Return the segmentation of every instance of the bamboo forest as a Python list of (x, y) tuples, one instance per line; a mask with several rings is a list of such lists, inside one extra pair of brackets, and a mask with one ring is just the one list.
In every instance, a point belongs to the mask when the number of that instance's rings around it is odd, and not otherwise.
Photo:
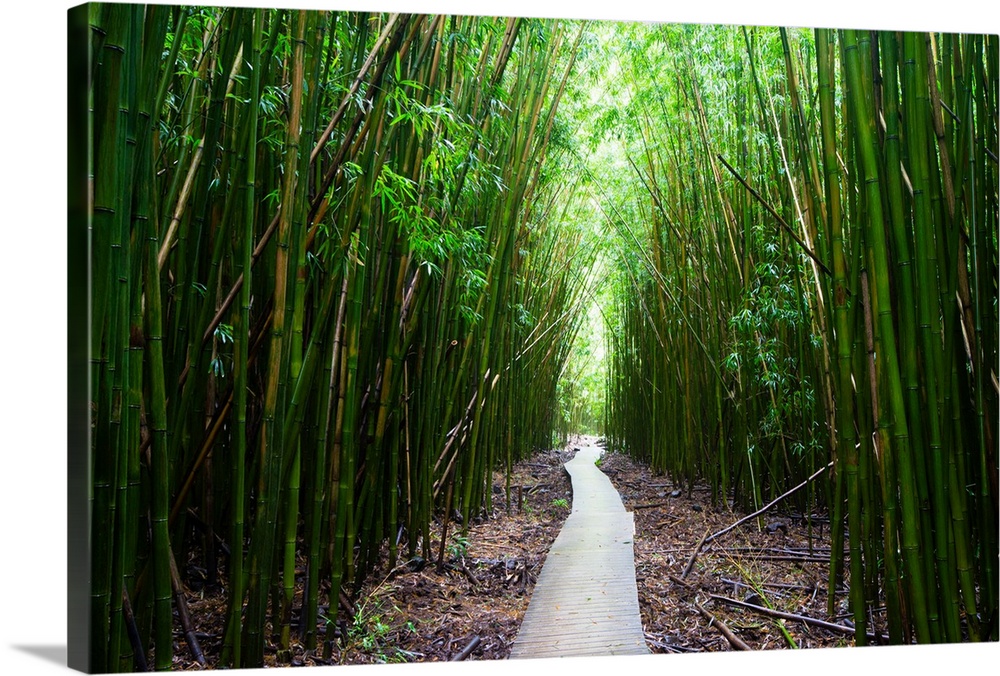
[(611, 479), (635, 522), (635, 569), (646, 652), (997, 642), (998, 617), (998, 36), (917, 31), (650, 23), (344, 11), (92, 3), (68, 13), (85, 49), (70, 65), (88, 135), (86, 178), (89, 319), (85, 518), (89, 532), (85, 671), (105, 672), (506, 658), (553, 538), (579, 507), (561, 464), (586, 445), (601, 447), (595, 466)]

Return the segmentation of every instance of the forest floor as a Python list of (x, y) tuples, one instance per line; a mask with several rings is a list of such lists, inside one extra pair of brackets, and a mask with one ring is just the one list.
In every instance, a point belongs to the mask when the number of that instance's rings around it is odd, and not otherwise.
[(690, 492), (621, 454), (604, 455), (601, 467), (618, 490), (627, 510), (634, 512), (635, 530), (634, 551), (639, 602), (647, 643), (652, 653), (722, 651), (735, 649), (719, 622), (750, 650), (854, 646), (853, 631), (845, 621), (848, 617), (846, 589), (835, 589), (836, 617), (832, 620), (840, 629), (819, 627), (798, 619), (786, 619), (767, 614), (768, 610), (827, 621), (829, 540), (827, 516), (812, 515), (812, 530), (803, 515), (787, 511), (780, 502), (758, 518), (750, 520), (704, 546), (691, 564), (692, 554), (704, 538), (731, 526), (747, 514), (712, 505), (710, 488), (696, 485)]
[[(803, 516), (786, 512), (780, 504), (757, 520), (751, 520), (703, 547), (686, 577), (684, 571), (703, 537), (727, 527), (745, 515), (726, 509), (712, 507), (708, 488), (696, 486), (689, 492), (618, 453), (604, 456), (600, 466), (620, 493), (627, 510), (634, 511), (636, 531), (634, 548), (640, 609), (648, 648), (654, 653), (723, 651), (736, 649), (724, 635), (726, 628), (752, 650), (853, 646), (852, 634), (767, 615), (759, 607), (826, 620), (828, 532), (824, 518), (814, 516), (812, 532)], [(566, 449), (541, 452), (513, 468), (509, 511), (502, 473), (494, 476), (493, 517), (471, 524), (466, 536), (450, 534), (443, 569), (435, 561), (403, 560), (392, 570), (376, 569), (352, 601), (347, 619), (328, 624), (317, 652), (307, 651), (293, 635), (289, 662), (279, 662), (274, 641), (265, 649), (266, 666), (506, 659), (548, 551), (570, 511), (571, 483), (562, 465), (575, 453), (572, 440)], [(225, 611), (222, 595), (189, 590), (185, 592), (208, 669), (218, 665)], [(181, 631), (176, 634), (175, 669), (203, 669), (192, 657)], [(846, 592), (837, 589), (837, 623), (846, 627)], [(305, 562), (300, 561), (296, 608), (301, 599)], [(759, 608), (739, 607), (742, 602)]]

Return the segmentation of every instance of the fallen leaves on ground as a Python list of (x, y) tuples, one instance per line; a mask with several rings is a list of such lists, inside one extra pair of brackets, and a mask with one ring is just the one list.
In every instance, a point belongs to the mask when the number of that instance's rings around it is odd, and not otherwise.
[[(687, 578), (681, 578), (694, 550), (705, 536), (721, 531), (747, 514), (713, 504), (709, 487), (680, 485), (621, 454), (611, 453), (603, 457), (601, 467), (620, 493), (627, 510), (634, 511), (635, 531), (634, 548), (640, 609), (648, 646), (653, 653), (723, 651), (734, 649), (728, 640), (697, 610), (696, 601), (752, 649), (812, 648), (854, 645), (853, 636), (725, 604), (711, 596), (724, 597), (798, 615), (827, 621), (829, 533), (825, 515), (802, 516), (785, 511), (780, 503), (757, 519), (751, 520), (702, 548)], [(835, 589), (838, 616), (831, 621), (841, 622), (846, 616), (846, 589)]]
[[(376, 568), (352, 599), (353, 619), (342, 610), (338, 620), (320, 627), (320, 645), (315, 652), (307, 651), (295, 633), (305, 577), (305, 559), (299, 561), (290, 655), (286, 661), (278, 661), (277, 641), (272, 638), (265, 650), (265, 666), (283, 666), (442, 661), (452, 660), (478, 636), (477, 644), (468, 656), (469, 660), (506, 659), (548, 551), (570, 511), (571, 484), (563, 464), (573, 456), (573, 450), (540, 452), (513, 467), (510, 482), (510, 505), (508, 510), (506, 482), (503, 473), (494, 474), (491, 518), (475, 519), (464, 536), (454, 522), (449, 524), (444, 566), (439, 570), (436, 559), (440, 545), (441, 522), (432, 525), (431, 560), (408, 559), (402, 547), (396, 569)], [(209, 668), (219, 668), (226, 609), (224, 594), (188, 590), (186, 596)], [(175, 635), (176, 655), (175, 664), (177, 669), (203, 669), (191, 657), (179, 627)], [(328, 605), (320, 608), (324, 618), (328, 613)]]
[[(840, 623), (846, 616), (846, 590), (836, 590), (837, 618), (826, 617), (829, 541), (826, 521), (814, 514), (810, 532), (808, 519), (782, 511), (781, 504), (758, 520), (750, 521), (704, 547), (686, 578), (681, 579), (692, 552), (704, 536), (733, 524), (745, 514), (712, 505), (709, 488), (680, 486), (622, 455), (613, 453), (603, 457), (600, 465), (621, 495), (627, 510), (633, 511), (636, 528), (634, 547), (640, 610), (648, 647), (655, 653), (720, 651), (733, 649), (728, 639), (697, 610), (696, 602), (752, 649), (811, 648), (853, 645), (853, 636), (788, 620), (777, 619), (721, 602), (712, 595)], [(509, 510), (504, 475), (495, 473), (491, 518), (474, 520), (464, 536), (451, 523), (443, 568), (436, 566), (440, 540), (431, 541), (432, 560), (407, 559), (404, 551), (395, 570), (376, 569), (352, 598), (353, 618), (341, 611), (338, 621), (321, 626), (318, 651), (306, 651), (296, 632), (306, 561), (299, 560), (291, 651), (279, 661), (275, 637), (265, 651), (265, 666), (449, 661), (470, 647), (467, 660), (507, 659), (547, 553), (571, 509), (571, 484), (563, 465), (576, 451), (572, 441), (565, 450), (541, 452), (512, 468)], [(210, 669), (218, 667), (226, 611), (224, 594), (188, 589), (185, 595)], [(178, 627), (175, 666), (179, 669), (203, 669), (192, 658)], [(442, 524), (436, 522), (431, 532), (439, 538)]]

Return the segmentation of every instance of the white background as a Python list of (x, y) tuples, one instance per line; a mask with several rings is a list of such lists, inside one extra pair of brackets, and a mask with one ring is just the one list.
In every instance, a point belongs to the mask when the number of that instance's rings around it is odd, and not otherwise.
[[(0, 518), (3, 524), (0, 555), (0, 674), (57, 674), (65, 671), (66, 621), (66, 169), (66, 11), (74, 2), (17, 0), (7, 7), (0, 42), (0, 178), (0, 295), (0, 346), (0, 436)], [(302, 2), (243, 0), (242, 5), (483, 14), (681, 22), (906, 29), (998, 33), (996, 0), (969, 0), (888, 2), (875, 0), (794, 1), (758, 0), (699, 0), (684, 2), (533, 0), (306, 0)], [(631, 658), (578, 658), (544, 661), (317, 668), (316, 673), (438, 675), (445, 674), (545, 674), (556, 670), (629, 672), (639, 674), (698, 672), (845, 674), (873, 672), (914, 674), (977, 670), (1000, 663), (1000, 644), (938, 648), (915, 647), (702, 655), (665, 655)]]

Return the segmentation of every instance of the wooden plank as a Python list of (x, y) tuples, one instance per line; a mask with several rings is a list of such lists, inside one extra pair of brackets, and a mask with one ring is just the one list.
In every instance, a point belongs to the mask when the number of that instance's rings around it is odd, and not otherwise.
[(625, 511), (621, 498), (607, 477), (594, 465), (602, 450), (589, 445), (582, 448), (566, 466), (571, 478), (573, 489), (572, 511), (546, 559), (511, 651), (511, 658), (598, 655), (648, 654), (639, 612), (633, 553), (634, 522), (632, 514)]

